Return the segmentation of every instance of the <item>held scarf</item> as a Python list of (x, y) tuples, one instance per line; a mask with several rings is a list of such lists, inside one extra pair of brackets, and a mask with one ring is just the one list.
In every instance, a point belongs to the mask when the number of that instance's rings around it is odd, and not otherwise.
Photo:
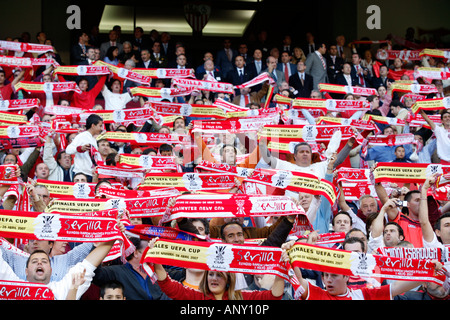
[(389, 117), (380, 116), (368, 114), (367, 114), (363, 116), (363, 120), (376, 122), (377, 123), (392, 125), (397, 126), (404, 126), (406, 125), (406, 121), (401, 119)]
[(295, 203), (290, 197), (286, 196), (255, 195), (243, 194), (216, 193), (218, 194), (187, 194), (177, 197), (175, 204), (162, 218), (162, 223), (180, 218), (192, 218), (197, 217), (210, 218), (219, 217), (226, 218), (265, 216), (305, 215), (304, 210)]
[(408, 144), (416, 144), (416, 141), (414, 137), (414, 134), (410, 133), (405, 133), (407, 134), (387, 135), (380, 135), (367, 137), (369, 142), (368, 145), (375, 146), (398, 146)]
[(73, 107), (56, 105), (52, 105), (54, 106), (45, 106), (44, 111), (46, 114), (55, 115), (78, 115), (84, 112), (86, 110), (85, 109)]
[(32, 138), (38, 136), (40, 133), (40, 127), (38, 126), (33, 125), (22, 126), (13, 125), (9, 126), (0, 126), (0, 138)]
[(159, 102), (149, 102), (149, 104), (157, 113), (161, 114), (170, 115), (174, 115), (188, 117), (186, 116), (197, 117), (208, 117), (217, 118), (221, 119), (226, 118), (225, 112), (221, 109), (215, 106), (211, 105), (204, 105), (181, 103)]
[(266, 125), (262, 130), (259, 139), (264, 138), (269, 141), (273, 140), (278, 141), (294, 140), (299, 142), (303, 141), (310, 142), (329, 142), (333, 135), (337, 131), (341, 131), (342, 135), (341, 141), (345, 141), (356, 135), (351, 126), (341, 125), (332, 126), (328, 125)]
[(353, 201), (358, 201), (362, 195), (369, 194), (378, 199), (374, 185), (371, 183), (370, 174), (370, 169), (364, 169), (348, 168), (342, 167), (337, 170), (337, 177), (335, 178), (336, 184), (340, 183), (346, 200)]
[(444, 59), (444, 61), (450, 59), (450, 51), (447, 51), (435, 49), (425, 49), (420, 52), (420, 57), (427, 56), (439, 58)]
[(141, 262), (144, 268), (151, 278), (155, 280), (155, 276), (151, 266), (153, 263), (176, 266), (184, 268), (190, 268), (228, 272), (239, 272), (253, 274), (273, 274), (289, 281), (287, 267), (285, 263), (280, 262), (282, 250), (279, 248), (253, 245), (249, 244), (232, 244), (212, 242), (194, 241), (186, 241), (162, 240), (156, 240), (154, 248), (151, 249), (147, 248), (142, 257)]
[(0, 43), (0, 49), (14, 51), (21, 52), (40, 53), (53, 52), (53, 47), (50, 45), (45, 45), (29, 43), (24, 43), (12, 41), (5, 41), (1, 40)]
[(321, 83), (318, 85), (320, 92), (328, 92), (344, 94), (351, 94), (360, 96), (364, 96), (377, 95), (377, 93), (376, 89), (370, 88), (359, 87), (340, 85)]
[(338, 118), (322, 116), (317, 119), (317, 124), (319, 125), (332, 124), (337, 124), (354, 127), (359, 130), (366, 130), (371, 131), (373, 130), (377, 131), (378, 127), (371, 122), (370, 119), (362, 118), (364, 119), (358, 119)]
[(28, 282), (16, 281), (8, 281), (0, 280), (0, 300), (55, 300), (54, 295), (50, 288), (44, 284)]
[(400, 58), (401, 60), (414, 61), (420, 61), (421, 59), (420, 55), (420, 51), (416, 50), (385, 50), (379, 49), (381, 50), (378, 50), (376, 55), (377, 59), (384, 60), (395, 60), (396, 58)]
[(63, 82), (37, 82), (21, 81), (14, 86), (16, 91), (23, 90), (27, 92), (38, 93), (56, 93), (72, 91), (79, 93), (81, 93), (81, 91), (75, 82), (71, 81)]
[(191, 132), (216, 133), (237, 133), (256, 132), (262, 127), (273, 124), (276, 117), (270, 117), (266, 118), (251, 118), (220, 120), (193, 120), (193, 128)]
[(446, 175), (450, 174), (450, 166), (446, 165), (422, 163), (401, 163), (379, 162), (373, 172), (374, 176), (375, 182), (393, 182), (416, 183), (423, 183), (427, 177), (435, 173)]
[(108, 75), (111, 73), (108, 67), (107, 66), (85, 65), (77, 65), (73, 66), (61, 66), (57, 67), (54, 71), (54, 73), (59, 75), (82, 76), (106, 75)]
[(95, 183), (83, 183), (63, 182), (50, 180), (36, 179), (37, 185), (41, 185), (45, 186), (48, 190), (51, 198), (75, 198), (80, 199), (95, 198)]
[(218, 98), (213, 104), (213, 106), (216, 106), (222, 109), (226, 112), (233, 112), (246, 111), (250, 110), (250, 109), (246, 107), (242, 107), (234, 104), (221, 98)]
[(182, 78), (195, 78), (195, 71), (192, 69), (187, 69), (165, 68), (133, 68), (132, 71), (141, 75), (150, 77), (152, 79), (161, 79)]
[(122, 165), (109, 166), (105, 165), (97, 165), (96, 170), (96, 172), (100, 175), (114, 177), (125, 178), (129, 179), (134, 178), (143, 178), (145, 174), (145, 168), (141, 167), (131, 168), (122, 166)]
[(450, 97), (444, 97), (446, 98), (431, 99), (416, 101), (412, 107), (411, 108), (412, 112), (416, 115), (421, 111), (419, 110), (428, 111), (433, 111), (446, 109), (450, 109)]
[(400, 99), (401, 102), (404, 103), (405, 103), (405, 99), (408, 98), (412, 99), (413, 103), (418, 102), (416, 101), (426, 100), (426, 96), (425, 95), (411, 94), (407, 94), (409, 93), (402, 95), (402, 97)]
[(392, 91), (392, 93), (397, 92), (407, 93), (422, 94), (427, 94), (436, 93), (438, 92), (435, 86), (436, 85), (431, 85), (412, 83), (403, 83), (396, 81), (391, 85)]
[[(343, 232), (335, 232), (331, 233), (327, 233), (319, 234), (319, 238), (317, 242), (316, 242), (318, 245), (339, 243), (344, 242), (345, 238), (345, 233)], [(308, 234), (306, 234), (299, 237), (299, 238), (303, 239), (307, 239), (308, 238)]]
[(141, 96), (146, 97), (157, 98), (170, 99), (174, 97), (190, 95), (192, 92), (192, 90), (188, 89), (166, 88), (148, 87), (141, 86), (137, 86), (139, 87), (134, 87), (129, 90), (133, 96)]
[(196, 169), (200, 169), (202, 170), (221, 173), (234, 175), (238, 177), (246, 177), (250, 176), (253, 171), (253, 169), (246, 168), (242, 167), (231, 166), (227, 164), (223, 163), (222, 164), (210, 162), (210, 161), (203, 160), (199, 162), (199, 163), (196, 167)]
[(153, 156), (145, 155), (125, 154), (121, 154), (119, 162), (120, 165), (126, 165), (134, 167), (141, 167), (146, 169), (161, 170), (177, 170), (177, 165), (175, 162), (175, 157), (171, 156)]
[(445, 68), (422, 67), (421, 67), (417, 70), (419, 76), (430, 79), (448, 80), (450, 77), (450, 72)]
[(149, 225), (142, 224), (140, 225), (132, 225), (126, 227), (127, 231), (140, 236), (141, 238), (145, 238), (150, 239), (153, 237), (158, 237), (163, 239), (172, 240), (194, 241), (195, 240), (206, 240), (208, 237), (183, 231), (182, 230), (169, 227)]
[(251, 109), (244, 111), (232, 111), (226, 112), (226, 116), (229, 118), (247, 118), (249, 117), (253, 119), (259, 119), (271, 117), (271, 118), (276, 119), (279, 115), (281, 111), (278, 107), (274, 107), (276, 108), (255, 109)]
[(412, 259), (392, 257), (384, 255), (370, 254), (340, 250), (332, 249), (320, 246), (297, 242), (288, 252), (292, 267), (297, 267), (332, 273), (341, 274), (349, 276), (376, 277), (380, 277), (386, 279), (416, 281), (427, 281), (442, 285), (445, 280), (445, 276), (442, 271), (436, 272), (434, 268), (434, 264), (428, 259)]
[(0, 103), (0, 111), (4, 111), (21, 110), (30, 109), (34, 108), (39, 107), (39, 103), (38, 99), (15, 99), (13, 100), (1, 100)]
[(26, 115), (14, 114), (16, 113), (0, 111), (0, 123), (9, 124), (26, 124), (28, 120)]
[(158, 173), (150, 172), (145, 175), (144, 181), (138, 186), (138, 190), (148, 190), (167, 187), (173, 187), (181, 191), (216, 190), (227, 190), (235, 187), (234, 179), (235, 175), (231, 174), (197, 173)]
[(95, 242), (117, 240), (123, 240), (123, 235), (117, 228), (117, 223), (116, 219), (118, 211), (103, 213), (97, 212), (95, 217), (87, 215), (69, 215), (61, 213), (35, 212), (26, 212), (6, 210), (1, 210), (0, 215), (0, 236), (7, 238), (19, 238), (37, 240), (80, 242)]
[(113, 132), (109, 131), (105, 133), (100, 135), (96, 140), (105, 139), (115, 142), (122, 142), (142, 145), (153, 144), (161, 144), (165, 143), (172, 144), (180, 144), (184, 135), (174, 134), (153, 133), (141, 132)]
[(181, 194), (179, 191), (174, 188), (164, 188), (152, 190), (133, 190), (112, 188), (104, 186), (100, 186), (98, 189), (98, 193), (101, 195), (105, 195), (108, 198), (123, 198), (127, 199), (140, 198), (144, 198), (156, 196), (170, 196), (175, 197)]
[(17, 68), (31, 68), (35, 66), (43, 66), (50, 65), (59, 66), (59, 65), (54, 59), (40, 58), (16, 57), (10, 56), (0, 56), (0, 66), (1, 66), (13, 68), (19, 67)]
[(305, 192), (314, 195), (322, 195), (333, 205), (337, 198), (337, 193), (334, 185), (325, 179), (321, 179), (312, 174), (299, 172), (281, 170), (271, 169), (263, 169), (255, 169), (250, 177), (245, 179), (244, 181), (258, 183), (277, 188), (284, 189), (296, 192)]
[(99, 66), (106, 66), (114, 75), (119, 77), (120, 78), (129, 80), (137, 83), (149, 85), (152, 79), (150, 76), (148, 76), (129, 70), (125, 68), (118, 67), (114, 65), (105, 62), (101, 60), (97, 60), (94, 64), (94, 65)]
[(295, 98), (292, 102), (292, 108), (297, 109), (319, 109), (325, 111), (335, 111), (337, 112), (354, 110), (357, 111), (366, 111), (370, 110), (370, 101), (351, 100), (323, 99)]
[(226, 83), (214, 81), (198, 80), (195, 79), (181, 78), (176, 77), (172, 79), (171, 87), (173, 88), (175, 87), (190, 90), (196, 90), (216, 92), (221, 92), (230, 94), (234, 94), (233, 84), (229, 83)]
[(0, 150), (8, 150), (18, 148), (27, 148), (32, 147), (34, 148), (43, 146), (45, 143), (41, 140), (42, 139), (38, 137), (36, 138), (0, 138)]
[(432, 260), (436, 260), (445, 263), (449, 261), (449, 252), (448, 247), (440, 248), (416, 248), (394, 247), (380, 247), (377, 249), (377, 253), (386, 256), (404, 259), (409, 259)]

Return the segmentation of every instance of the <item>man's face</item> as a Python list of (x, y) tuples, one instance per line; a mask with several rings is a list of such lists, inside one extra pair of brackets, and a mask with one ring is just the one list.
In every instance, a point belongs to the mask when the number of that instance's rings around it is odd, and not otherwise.
[(258, 49), (254, 51), (253, 58), (256, 60), (261, 60), (262, 58), (262, 51)]
[(395, 133), (393, 129), (394, 128), (388, 127), (383, 131), (384, 136), (385, 135), (394, 135)]
[(36, 168), (36, 176), (38, 179), (42, 179), (46, 180), (48, 178), (49, 174), (49, 170), (48, 166), (44, 163), (40, 163)]
[(448, 218), (442, 218), (440, 222), (440, 230), (435, 230), (437, 236), (441, 238), (442, 242), (442, 243), (447, 245), (450, 244), (450, 217)]
[(236, 165), (236, 153), (234, 148), (230, 146), (227, 146), (223, 148), (222, 155), (222, 163), (225, 163), (232, 166)]
[(4, 84), (5, 80), (5, 74), (2, 72), (0, 72), (0, 84)]
[(135, 38), (140, 39), (142, 37), (143, 33), (140, 29), (135, 29), (134, 34)]
[(124, 45), (123, 43), (123, 49), (124, 53), (130, 53), (132, 49), (131, 45), (129, 43), (125, 43)]
[(116, 41), (118, 37), (117, 32), (115, 31), (111, 31), (109, 34), (109, 40), (112, 41)]
[(387, 76), (388, 72), (388, 68), (386, 66), (382, 66), (381, 68), (380, 66), (380, 76), (385, 77)]
[(393, 247), (397, 246), (400, 241), (404, 239), (402, 238), (401, 240), (398, 228), (394, 225), (390, 224), (385, 227), (383, 233), (383, 237), (385, 246), (389, 247)]
[(124, 296), (123, 295), (122, 289), (118, 288), (114, 289), (110, 288), (106, 288), (108, 289), (105, 289), (104, 296), (99, 298), (101, 299), (99, 300), (125, 300)]
[(227, 226), (226, 226), (223, 231), (223, 240), (225, 243), (238, 244), (244, 244), (245, 240), (243, 230), (241, 226), (236, 224), (231, 224)]
[(297, 165), (305, 167), (311, 165), (312, 157), (311, 149), (307, 146), (305, 145), (301, 145), (303, 146), (298, 147), (296, 152), (294, 156), (294, 159)]
[(398, 147), (395, 151), (394, 153), (397, 159), (403, 159), (405, 156), (405, 149), (402, 147)]
[(172, 151), (166, 150), (164, 151), (162, 151), (160, 152), (161, 156), (172, 156)]
[(282, 63), (289, 63), (290, 61), (290, 56), (287, 52), (283, 52), (281, 55), (281, 59)]
[(76, 183), (87, 183), (87, 180), (85, 176), (83, 175), (77, 175), (76, 177), (75, 175), (73, 182)]
[(325, 44), (323, 44), (318, 50), (322, 55), (326, 54), (327, 49)]
[(396, 116), (398, 115), (400, 108), (400, 107), (395, 106), (391, 106), (390, 108), (393, 115)]
[(183, 55), (179, 55), (176, 60), (178, 64), (178, 65), (183, 66), (185, 66), (187, 61), (186, 62), (186, 57)]
[(111, 86), (111, 91), (114, 93), (120, 93), (121, 85), (122, 84), (118, 81), (114, 81)]
[(347, 233), (351, 228), (351, 223), (350, 219), (347, 215), (343, 214), (339, 214), (335, 217), (334, 224), (334, 231), (337, 232), (342, 232)]
[(354, 54), (352, 56), (352, 63), (355, 65), (359, 65), (361, 61), (360, 57), (358, 56), (360, 55)]
[(346, 276), (338, 274), (327, 273), (323, 273), (322, 278), (326, 291), (331, 295), (336, 296), (334, 295), (339, 295), (344, 294), (347, 290), (347, 288), (348, 276)]
[(31, 255), (28, 265), (25, 271), (26, 273), (27, 281), (48, 284), (50, 281), (51, 273), (52, 271), (49, 258), (47, 254), (41, 253), (36, 253)]
[(44, 204), (48, 206), (48, 205), (50, 202), (50, 195), (49, 191), (45, 188), (35, 188), (35, 193), (43, 200)]
[(269, 69), (273, 69), (272, 70), (276, 68), (277, 64), (277, 60), (273, 57), (269, 57), (267, 65)]
[(141, 52), (141, 59), (145, 62), (149, 61), (150, 59), (150, 55), (149, 51), (145, 50), (144, 50), (142, 51)]
[(337, 47), (333, 45), (332, 47), (331, 45), (329, 49), (330, 55), (335, 56), (337, 55)]
[(93, 131), (94, 132), (93, 135), (97, 135), (100, 134), (103, 130), (103, 121), (100, 121), (99, 123), (95, 125), (96, 124), (92, 125)]
[(176, 121), (175, 119), (174, 126), (174, 130), (179, 129), (184, 129), (185, 127), (185, 123), (183, 119), (177, 119)]
[(245, 64), (244, 58), (241, 56), (237, 56), (235, 60), (235, 64), (237, 68), (243, 68), (244, 66), (244, 62)]
[(409, 214), (414, 216), (418, 216), (419, 209), (420, 203), (420, 193), (414, 193), (410, 195), (412, 196), (411, 197), (407, 203), (408, 210)]
[(214, 62), (211, 60), (207, 60), (206, 62), (205, 60), (204, 67), (206, 71), (213, 71), (214, 69)]
[(371, 198), (365, 198), (360, 201), (360, 209), (363, 215), (367, 217), (368, 215), (377, 211), (377, 204), (375, 199)]
[(350, 75), (351, 71), (351, 66), (348, 64), (344, 64), (343, 67), (343, 73), (346, 75)]
[(28, 243), (28, 247), (27, 251), (30, 253), (32, 253), (37, 250), (41, 250), (46, 252), (48, 255), (53, 247), (54, 243), (49, 241), (43, 240), (29, 240)]
[(105, 156), (109, 154), (111, 152), (111, 148), (108, 142), (106, 141), (101, 141), (98, 145), (98, 150), (100, 154)]
[(311, 92), (310, 97), (312, 99), (320, 99), (320, 94), (317, 92)]
[(69, 169), (72, 163), (72, 159), (71, 155), (68, 154), (64, 152), (64, 153), (61, 154), (61, 156), (59, 160), (59, 164), (65, 169)]
[(95, 49), (91, 48), (87, 51), (87, 55), (88, 59), (92, 60), (96, 60), (96, 54)]
[(157, 42), (155, 42), (152, 47), (152, 51), (155, 53), (160, 53), (161, 49), (161, 44)]
[(10, 154), (5, 157), (4, 162), (3, 164), (5, 165), (9, 164), (10, 165), (15, 165), (17, 163), (17, 159), (15, 155)]

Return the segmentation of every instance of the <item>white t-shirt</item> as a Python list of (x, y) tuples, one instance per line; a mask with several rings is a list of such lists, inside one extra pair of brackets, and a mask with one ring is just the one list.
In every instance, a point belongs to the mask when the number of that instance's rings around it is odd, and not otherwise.
[(450, 132), (443, 127), (437, 125), (435, 128), (434, 132), (436, 136), (437, 140), (437, 153), (440, 159), (446, 161), (450, 161)]
[(73, 170), (75, 174), (80, 172), (90, 176), (92, 176), (93, 163), (91, 159), (90, 152), (89, 150), (81, 153), (76, 151), (78, 146), (82, 146), (87, 144), (91, 144), (93, 146), (98, 150), (97, 141), (92, 135), (89, 131), (84, 131), (76, 136), (72, 142), (67, 146), (66, 151), (67, 154), (75, 154), (74, 161), (74, 168)]
[(105, 100), (105, 110), (120, 110), (125, 109), (127, 103), (131, 101), (132, 99), (131, 95), (127, 92), (121, 94), (112, 92), (105, 86), (102, 91), (103, 96)]

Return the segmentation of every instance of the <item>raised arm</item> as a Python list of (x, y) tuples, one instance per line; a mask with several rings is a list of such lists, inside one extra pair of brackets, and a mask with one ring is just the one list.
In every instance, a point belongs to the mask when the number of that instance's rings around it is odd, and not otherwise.
[(432, 121), (431, 120), (426, 113), (422, 110), (420, 110), (420, 113), (424, 119), (431, 128), (432, 131), (434, 131), (436, 126), (436, 124)]
[(261, 155), (265, 162), (273, 168), (275, 169), (277, 165), (277, 158), (272, 155), (272, 154), (268, 149), (267, 144), (267, 140), (263, 138), (261, 139), (260, 140), (259, 147), (259, 151)]
[(421, 226), (423, 238), (426, 242), (432, 242), (434, 238), (434, 231), (429, 220), (428, 204), (427, 197), (427, 192), (436, 179), (436, 173), (427, 178), (423, 185), (422, 184), (421, 192), (419, 208), (419, 221)]

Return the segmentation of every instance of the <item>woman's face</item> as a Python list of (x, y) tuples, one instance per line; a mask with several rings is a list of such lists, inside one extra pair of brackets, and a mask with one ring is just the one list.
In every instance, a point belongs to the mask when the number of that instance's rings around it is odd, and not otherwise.
[(215, 271), (209, 271), (208, 274), (208, 287), (211, 293), (216, 294), (220, 294), (224, 292), (225, 292), (226, 288), (227, 280), (224, 275), (223, 273)]
[(378, 93), (380, 97), (383, 97), (386, 93), (387, 92), (385, 87), (382, 86), (378, 88)]

